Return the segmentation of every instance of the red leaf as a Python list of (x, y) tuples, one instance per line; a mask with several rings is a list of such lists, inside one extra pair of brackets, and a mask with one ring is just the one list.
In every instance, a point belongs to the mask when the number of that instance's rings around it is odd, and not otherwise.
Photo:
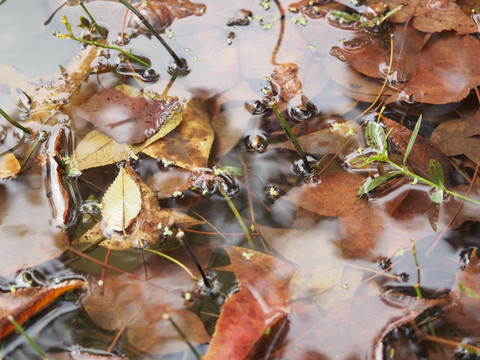
[(289, 282), (294, 272), (294, 268), (288, 264), (276, 258), (250, 250), (238, 247), (226, 248), (229, 255), (241, 290), (229, 298), (225, 303), (217, 323), (210, 347), (203, 360), (220, 359), (239, 360), (245, 358), (254, 345), (272, 325), (287, 314), (287, 308), (286, 303), (288, 298)]

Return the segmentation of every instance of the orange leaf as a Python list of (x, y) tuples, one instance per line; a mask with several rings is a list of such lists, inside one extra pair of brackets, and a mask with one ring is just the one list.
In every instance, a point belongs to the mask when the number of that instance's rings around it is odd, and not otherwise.
[(5, 155), (0, 163), (0, 179), (5, 179), (10, 177), (18, 173), (21, 169), (20, 163), (14, 155), (13, 153), (7, 153), (9, 154)]

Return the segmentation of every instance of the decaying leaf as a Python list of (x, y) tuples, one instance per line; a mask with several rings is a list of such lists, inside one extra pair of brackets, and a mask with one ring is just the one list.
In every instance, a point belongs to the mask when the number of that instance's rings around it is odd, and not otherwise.
[[(104, 288), (97, 286), (93, 287), (87, 298), (83, 302), (85, 309), (93, 321), (99, 326), (108, 330), (116, 330), (125, 325), (128, 338), (131, 344), (141, 351), (153, 354), (161, 354), (177, 352), (188, 349), (187, 345), (169, 321), (164, 318), (163, 314), (169, 314), (194, 345), (208, 342), (210, 338), (198, 316), (184, 306), (185, 294), (193, 292), (195, 284), (191, 277), (181, 268), (176, 264), (162, 257), (152, 255), (140, 266), (133, 273), (143, 279), (146, 270), (149, 276), (148, 285), (124, 275), (109, 275), (105, 280)], [(171, 257), (183, 264), (196, 276), (200, 275), (193, 261), (183, 247), (167, 253)], [(202, 267), (207, 266), (210, 256), (218, 244), (211, 243), (200, 246), (191, 246)]]
[(0, 339), (4, 338), (8, 334), (15, 329), (14, 325), (8, 320), (7, 316), (12, 316), (19, 324), (23, 323), (46, 306), (51, 303), (57, 298), (67, 292), (86, 285), (85, 281), (77, 280), (69, 280), (64, 282), (46, 287), (33, 287), (20, 289), (10, 293), (0, 293)]
[(122, 167), (114, 181), (105, 193), (102, 200), (102, 215), (107, 230), (104, 230), (108, 233), (110, 229), (116, 231), (123, 231), (128, 228), (140, 211), (142, 201), (139, 187), (135, 182), (128, 174), (126, 170)]
[(207, 360), (222, 359), (240, 360), (245, 358), (254, 345), (264, 334), (268, 328), (287, 315), (287, 307), (286, 303), (289, 295), (289, 283), (295, 269), (288, 264), (276, 258), (244, 248), (236, 247), (228, 247), (226, 249), (230, 257), (238, 283), (240, 287), (240, 291), (231, 296), (224, 304), (209, 348), (203, 359)]
[[(450, 160), (434, 143), (418, 135), (408, 157), (408, 161), (413, 167), (416, 173), (424, 177), (430, 177), (429, 169), (431, 160), (433, 159), (437, 161), (443, 171), (445, 184), (450, 184), (449, 180), (451, 168)], [(400, 124), (387, 118), (383, 118), (384, 123), (388, 131), (390, 131), (390, 139), (398, 150), (404, 155), (412, 135), (412, 131), (406, 128)]]
[(0, 162), (0, 179), (6, 179), (20, 172), (21, 168), (20, 164), (18, 160), (13, 153), (9, 153), (2, 157), (2, 158)]
[(210, 114), (205, 104), (198, 99), (193, 99), (188, 102), (185, 110), (183, 114), (183, 119), (180, 125), (172, 132), (159, 141), (157, 141), (141, 150), (142, 152), (154, 158), (167, 160), (182, 168), (193, 170), (197, 168), (203, 168), (208, 167), (208, 161), (214, 138), (214, 133), (210, 125)]
[(125, 167), (125, 173), (135, 184), (140, 191), (141, 203), (141, 208), (139, 213), (132, 221), (130, 226), (123, 231), (116, 231), (109, 233), (107, 219), (103, 218), (100, 222), (75, 241), (75, 243), (88, 243), (97, 241), (103, 237), (108, 237), (99, 244), (112, 250), (123, 250), (147, 247), (158, 245), (163, 241), (162, 235), (167, 229), (173, 225), (180, 227), (188, 227), (203, 223), (179, 211), (172, 209), (161, 209), (154, 193), (130, 167)]
[(112, 164), (123, 160), (127, 160), (155, 141), (161, 138), (177, 127), (182, 120), (183, 112), (174, 112), (165, 122), (156, 134), (146, 140), (142, 143), (135, 145), (122, 144), (118, 143), (113, 139), (102, 132), (98, 130), (94, 130), (87, 134), (77, 146), (74, 153), (74, 160), (78, 169), (80, 170)]
[[(205, 13), (206, 7), (204, 4), (197, 3), (193, 3), (189, 1), (181, 0), (172, 0), (164, 1), (148, 0), (140, 3), (136, 6), (139, 11), (156, 30), (161, 33), (165, 31), (173, 22), (176, 19), (181, 19), (193, 15), (200, 16)], [(128, 24), (131, 27), (138, 28), (141, 33), (151, 33), (136, 16), (132, 15)]]
[(141, 143), (155, 134), (159, 128), (163, 126), (171, 114), (179, 110), (180, 105), (177, 99), (164, 99), (153, 93), (145, 93), (141, 92), (137, 89), (127, 85), (121, 85), (115, 88), (108, 88), (101, 91), (93, 96), (85, 103), (76, 108), (76, 112), (78, 116), (92, 123), (101, 131), (112, 138), (118, 143), (135, 144)]
[(464, 154), (473, 161), (478, 164), (480, 164), (480, 138), (476, 137), (465, 137), (464, 133), (465, 129), (465, 122), (461, 120), (449, 120), (451, 121), (444, 122), (437, 127), (432, 134), (430, 140), (448, 156), (452, 156)]
[(298, 65), (294, 63), (285, 63), (277, 66), (271, 75), (273, 80), (280, 88), (280, 95), (284, 101), (288, 102), (295, 97), (301, 95), (302, 91), (302, 84), (298, 77)]
[(480, 68), (477, 63), (480, 56), (480, 42), (471, 36), (462, 36), (448, 33), (432, 35), (420, 54), (420, 68), (418, 73), (402, 88), (400, 93), (391, 97), (388, 102), (400, 100), (411, 102), (423, 102), (433, 104), (444, 104), (452, 102), (457, 102), (467, 97), (471, 89), (480, 84)]

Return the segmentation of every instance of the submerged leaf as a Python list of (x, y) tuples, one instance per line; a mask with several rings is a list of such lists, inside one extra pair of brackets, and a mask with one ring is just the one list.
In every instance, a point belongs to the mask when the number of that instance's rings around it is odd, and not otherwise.
[(13, 153), (9, 153), (4, 156), (0, 162), (0, 179), (6, 179), (20, 172), (21, 168), (19, 161), (17, 159)]
[(128, 174), (126, 170), (122, 167), (116, 178), (106, 192), (102, 200), (102, 214), (106, 227), (115, 231), (123, 231), (128, 228), (141, 209), (141, 194), (138, 186), (132, 178)]

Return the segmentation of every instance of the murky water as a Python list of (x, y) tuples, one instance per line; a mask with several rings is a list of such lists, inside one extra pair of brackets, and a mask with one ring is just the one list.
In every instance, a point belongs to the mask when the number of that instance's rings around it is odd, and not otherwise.
[[(82, 278), (90, 282), (88, 291), (62, 297), (25, 324), (26, 331), (50, 357), (64, 358), (77, 352), (150, 359), (186, 359), (195, 358), (182, 341), (158, 338), (173, 330), (160, 317), (166, 308), (185, 310), (187, 305), (198, 316), (180, 324), (187, 328), (200, 321), (211, 336), (225, 299), (238, 290), (223, 245), (250, 247), (243, 225), (239, 222), (221, 192), (228, 194), (252, 235), (255, 248), (297, 264), (312, 279), (296, 295), (323, 317), (335, 303), (365, 297), (376, 299), (382, 291), (394, 290), (415, 296), (416, 265), (412, 256), (403, 256), (401, 250), (410, 251), (410, 238), (417, 240), (418, 262), (422, 269), (421, 287), (427, 297), (446, 293), (453, 286), (462, 255), (478, 245), (479, 229), (474, 214), (470, 223), (448, 231), (432, 251), (428, 250), (450, 219), (451, 207), (433, 215), (435, 208), (428, 201), (429, 188), (404, 182), (379, 191), (368, 199), (369, 214), (362, 210), (365, 204), (353, 200), (347, 212), (340, 203), (356, 196), (337, 196), (338, 209), (323, 212), (322, 198), (314, 208), (302, 207), (287, 197), (298, 189), (304, 189), (309, 170), (285, 135), (265, 96), (274, 78), (274, 93), (283, 113), (299, 137), (317, 136), (302, 142), (310, 162), (322, 169), (339, 147), (322, 134), (339, 124), (355, 119), (358, 125), (372, 114), (357, 118), (377, 96), (382, 82), (361, 76), (341, 61), (370, 52), (371, 38), (357, 38), (364, 31), (350, 24), (343, 24), (326, 8), (305, 10), (304, 14), (293, 11), (287, 1), (259, 5), (259, 1), (217, 1), (194, 6), (192, 13), (165, 26), (167, 43), (190, 65), (189, 75), (174, 77), (169, 69), (174, 62), (154, 37), (134, 36), (125, 46), (151, 64), (149, 71), (139, 66), (144, 84), (138, 85), (125, 61), (120, 64), (117, 51), (104, 52), (92, 62), (94, 73), (79, 83), (81, 89), (41, 127), (47, 140), (40, 142), (31, 159), (32, 139), (0, 118), (0, 156), (14, 151), (24, 168), (14, 180), (0, 180), (1, 291), (24, 287), (26, 278), (41, 286), (59, 279)], [(95, 94), (120, 83), (201, 104), (216, 135), (207, 166), (192, 172), (169, 166), (167, 161), (142, 154), (129, 161), (135, 172), (156, 192), (161, 208), (180, 210), (206, 222), (183, 231), (218, 291), (215, 295), (198, 288), (174, 266), (143, 250), (113, 251), (107, 264), (143, 279), (150, 276), (155, 289), (108, 269), (104, 282), (114, 321), (105, 320), (94, 303), (102, 298), (97, 285), (102, 276), (102, 265), (61, 250), (100, 220), (100, 201), (119, 171), (116, 163), (84, 170), (80, 177), (57, 176), (57, 164), (51, 155), (59, 143), (62, 157), (71, 157), (75, 148), (94, 127), (74, 109)], [(50, 89), (51, 74), (68, 65), (83, 48), (73, 40), (55, 38), (53, 31), (66, 31), (61, 19), (66, 14), (76, 33), (80, 15), (86, 16), (80, 6), (64, 6), (47, 26), (43, 24), (61, 1), (8, 0), (0, 5), (0, 107), (21, 123), (31, 115), (31, 94)], [(458, 106), (417, 104), (405, 90), (385, 111), (384, 115), (412, 129), (420, 112), (426, 120), (420, 133), (427, 138), (441, 120), (450, 119), (457, 113), (472, 113), (478, 107), (472, 96)], [(304, 339), (302, 334), (310, 331), (297, 308), (285, 322), (274, 325), (279, 338), (268, 339), (251, 351), (253, 358), (292, 358), (285, 345)], [(108, 30), (108, 41), (119, 46), (125, 7), (112, 1), (90, 1), (85, 4), (100, 26)], [(39, 357), (23, 336), (16, 334), (6, 338), (2, 346), (5, 359), (31, 359)], [(406, 325), (385, 340), (387, 350), (411, 346), (409, 355), (424, 356), (409, 343), (415, 336)], [(331, 162), (325, 174), (313, 180), (314, 186), (322, 186), (322, 176), (345, 174), (347, 166), (337, 159)], [(310, 346), (313, 358), (343, 356), (348, 350), (317, 348), (315, 338)], [(361, 136), (359, 142), (337, 151), (341, 159), (365, 145)], [(87, 255), (103, 263), (108, 252), (102, 247), (90, 249)], [(215, 174), (213, 167), (230, 167), (242, 175)], [(194, 270), (194, 265), (181, 247), (173, 252)], [(392, 95), (403, 80), (393, 79), (384, 93)], [(372, 77), (380, 78), (390, 71), (384, 61)], [(323, 277), (337, 280), (320, 290), (316, 280)], [(130, 328), (109, 348), (120, 327)], [(121, 317), (122, 313), (139, 313), (137, 319)], [(453, 184), (465, 183), (456, 172), (452, 180)], [(202, 354), (208, 350), (205, 341), (196, 348)], [(427, 7), (439, 8), (439, 1), (429, 1)], [(380, 32), (374, 41), (382, 42), (386, 35)], [(472, 165), (467, 162), (465, 173), (472, 173)], [(368, 248), (357, 239), (372, 241)], [(199, 109), (191, 121), (202, 116)], [(365, 251), (360, 257), (351, 250)]]

